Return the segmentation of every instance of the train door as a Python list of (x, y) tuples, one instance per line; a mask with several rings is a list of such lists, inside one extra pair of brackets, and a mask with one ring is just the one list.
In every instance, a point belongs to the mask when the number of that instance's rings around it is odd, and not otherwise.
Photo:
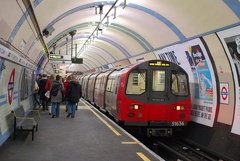
[(113, 92), (111, 96), (111, 101), (112, 99), (111, 104), (111, 113), (115, 118), (116, 116), (116, 108), (117, 104), (116, 106), (117, 102), (117, 96), (118, 90), (120, 79), (120, 73), (117, 73), (114, 79), (113, 90)]
[(106, 107), (107, 111), (108, 111), (114, 116), (116, 115), (116, 111), (112, 109), (116, 109), (116, 105), (115, 107), (116, 101), (115, 87), (116, 85), (116, 78), (118, 74), (119, 71), (115, 71), (113, 72), (108, 76), (106, 89), (105, 102)]
[(167, 70), (167, 68), (162, 67), (160, 68), (151, 68), (148, 73), (148, 91), (149, 109), (149, 119), (151, 120), (168, 119), (164, 117), (166, 117), (168, 112), (168, 91), (169, 78)]

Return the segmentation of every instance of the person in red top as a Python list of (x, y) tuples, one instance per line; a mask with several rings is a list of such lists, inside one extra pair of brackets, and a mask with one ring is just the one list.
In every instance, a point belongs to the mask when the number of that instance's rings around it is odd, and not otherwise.
[[(66, 79), (65, 83), (64, 81), (64, 88), (63, 93), (65, 98), (66, 93), (66, 90), (70, 80), (71, 80), (71, 76), (68, 76)], [(66, 110), (65, 110), (67, 113), (68, 109), (68, 101), (67, 100), (65, 101), (66, 105)]]
[[(46, 91), (49, 91), (51, 87), (52, 83), (56, 78), (55, 74), (51, 74), (53, 75), (50, 75), (49, 80), (48, 78), (45, 86)], [(51, 100), (50, 97), (47, 101), (47, 107), (49, 114), (50, 116), (51, 114), (51, 104), (50, 100)]]

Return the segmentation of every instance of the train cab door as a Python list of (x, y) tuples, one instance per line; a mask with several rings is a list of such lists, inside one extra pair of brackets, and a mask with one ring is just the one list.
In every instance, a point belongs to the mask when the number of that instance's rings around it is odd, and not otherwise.
[(119, 71), (115, 70), (117, 71), (112, 72), (109, 76), (107, 82), (106, 92), (106, 96), (105, 100), (106, 110), (112, 114), (115, 118), (116, 116), (116, 111), (117, 95), (120, 78), (120, 74)]
[(163, 119), (167, 116), (168, 110), (168, 86), (168, 78), (167, 73), (168, 68), (160, 67), (162, 68), (154, 68), (154, 67), (149, 70), (148, 71), (148, 88), (149, 86), (147, 93), (148, 91), (148, 98), (150, 106), (149, 107), (149, 114), (150, 120), (158, 120), (159, 118)]
[(116, 117), (116, 113), (117, 103), (117, 96), (118, 88), (120, 80), (120, 75), (118, 72), (117, 75), (116, 75), (113, 87), (113, 92), (112, 96), (111, 100), (112, 98), (111, 108), (111, 112), (114, 117)]

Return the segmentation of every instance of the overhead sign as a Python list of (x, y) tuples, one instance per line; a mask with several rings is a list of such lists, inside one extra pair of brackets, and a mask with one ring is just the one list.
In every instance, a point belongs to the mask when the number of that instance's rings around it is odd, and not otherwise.
[(72, 63), (75, 64), (83, 64), (83, 58), (78, 58), (74, 57), (76, 58), (72, 58)]
[(71, 59), (71, 55), (65, 55), (53, 54), (49, 54), (49, 63), (54, 64), (68, 64), (72, 63)]
[(55, 55), (49, 54), (49, 59), (53, 59), (51, 60), (58, 59), (63, 59), (63, 55)]

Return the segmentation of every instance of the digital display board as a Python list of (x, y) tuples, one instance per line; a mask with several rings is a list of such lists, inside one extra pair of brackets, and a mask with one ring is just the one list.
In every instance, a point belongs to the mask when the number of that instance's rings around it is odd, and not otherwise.
[(72, 58), (72, 63), (75, 64), (83, 64), (83, 58)]
[(49, 59), (63, 59), (63, 55), (54, 55), (50, 54), (49, 57)]
[(169, 67), (170, 65), (171, 64), (167, 62), (157, 61), (155, 62), (149, 62), (149, 66), (156, 66)]

